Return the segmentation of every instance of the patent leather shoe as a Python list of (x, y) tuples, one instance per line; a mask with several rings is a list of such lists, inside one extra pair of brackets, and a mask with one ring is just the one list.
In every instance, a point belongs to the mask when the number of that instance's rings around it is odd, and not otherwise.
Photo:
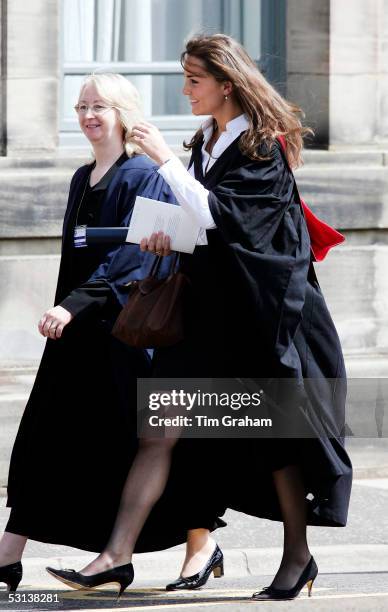
[(187, 589), (191, 590), (196, 589), (204, 585), (207, 581), (212, 571), (215, 578), (220, 577), (224, 575), (224, 563), (223, 554), (217, 544), (215, 549), (205, 566), (197, 573), (188, 577), (183, 577), (181, 576), (176, 580), (166, 586), (166, 591), (181, 590)]
[(296, 584), (290, 589), (280, 589), (270, 586), (266, 587), (261, 591), (253, 594), (251, 599), (264, 601), (267, 600), (291, 600), (297, 597), (304, 586), (307, 585), (309, 598), (311, 596), (313, 583), (318, 573), (318, 568), (312, 555), (307, 565), (301, 574)]
[(10, 592), (15, 592), (17, 589), (21, 580), (22, 580), (23, 572), (22, 564), (20, 561), (15, 563), (5, 566), (0, 567), (0, 583), (3, 583), (7, 584), (8, 590)]
[(117, 583), (119, 587), (118, 598), (119, 599), (127, 587), (133, 582), (134, 576), (133, 564), (131, 563), (114, 568), (89, 576), (84, 575), (72, 569), (66, 569), (62, 570), (49, 567), (46, 568), (49, 574), (71, 587), (75, 589), (92, 589), (104, 585), (112, 583)]

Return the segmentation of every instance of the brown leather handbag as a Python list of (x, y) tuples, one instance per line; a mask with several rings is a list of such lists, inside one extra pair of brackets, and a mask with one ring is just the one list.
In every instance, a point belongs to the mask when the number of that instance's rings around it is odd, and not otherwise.
[(177, 252), (171, 259), (171, 264), (168, 276), (162, 280), (157, 277), (162, 257), (157, 258), (154, 263), (149, 276), (142, 280), (133, 282), (127, 303), (123, 308), (116, 321), (112, 330), (112, 334), (121, 341), (134, 347), (143, 348), (155, 348), (174, 345), (183, 339), (183, 300), (186, 287), (189, 281), (187, 276), (180, 271), (176, 271), (178, 256)]

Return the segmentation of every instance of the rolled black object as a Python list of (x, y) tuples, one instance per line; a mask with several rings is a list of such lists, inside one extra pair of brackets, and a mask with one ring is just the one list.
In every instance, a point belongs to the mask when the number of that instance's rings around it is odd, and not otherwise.
[(89, 245), (101, 243), (124, 244), (126, 241), (126, 237), (128, 232), (128, 228), (114, 227), (97, 227), (99, 228), (91, 227), (86, 227), (86, 244)]

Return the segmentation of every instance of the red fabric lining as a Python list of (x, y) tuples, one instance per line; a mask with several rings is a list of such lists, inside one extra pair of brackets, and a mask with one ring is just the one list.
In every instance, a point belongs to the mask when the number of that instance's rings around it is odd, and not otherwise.
[[(310, 209), (304, 200), (300, 198), (301, 203), (310, 237), (311, 245), (311, 250), (315, 261), (322, 261), (326, 256), (329, 250), (335, 246), (345, 241), (345, 236), (317, 217)], [(281, 146), (284, 152), (286, 152), (286, 140), (284, 136), (279, 136), (277, 139)]]

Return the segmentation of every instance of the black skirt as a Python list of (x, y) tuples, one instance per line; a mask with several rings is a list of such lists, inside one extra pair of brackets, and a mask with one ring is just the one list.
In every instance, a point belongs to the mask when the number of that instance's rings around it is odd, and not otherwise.
[[(221, 515), (228, 507), (254, 516), (281, 521), (282, 517), (273, 480), (273, 472), (289, 465), (297, 465), (301, 469), (305, 486), (308, 523), (312, 525), (341, 526), (346, 524), (352, 477), (352, 466), (344, 447), (341, 428), (346, 396), (346, 373), (339, 339), (311, 265), (306, 286), (306, 295), (300, 324), (293, 340), (294, 349), (293, 360), (298, 363), (306, 384), (310, 380), (308, 401), (313, 404), (311, 428), (315, 428), (314, 415), (322, 415), (334, 433), (333, 437), (313, 435), (305, 438), (181, 439), (177, 444), (176, 457), (188, 455), (194, 458), (191, 465), (192, 473), (199, 474), (195, 461), (201, 458), (202, 473), (206, 475), (202, 481), (202, 493), (206, 503)], [(219, 271), (228, 258), (214, 229), (211, 240), (216, 243), (216, 260), (212, 255), (211, 247), (202, 246), (197, 248), (193, 256), (185, 260), (182, 266), (192, 281), (186, 304), (186, 340), (174, 346), (155, 350), (153, 362), (153, 375), (158, 378), (213, 378), (280, 379), (289, 376), (277, 363), (258, 327), (252, 326), (251, 304), (238, 275), (233, 276), (233, 266), (224, 266), (228, 272)], [(176, 480), (185, 483), (183, 461), (176, 464)], [(332, 380), (338, 381), (333, 392)]]

